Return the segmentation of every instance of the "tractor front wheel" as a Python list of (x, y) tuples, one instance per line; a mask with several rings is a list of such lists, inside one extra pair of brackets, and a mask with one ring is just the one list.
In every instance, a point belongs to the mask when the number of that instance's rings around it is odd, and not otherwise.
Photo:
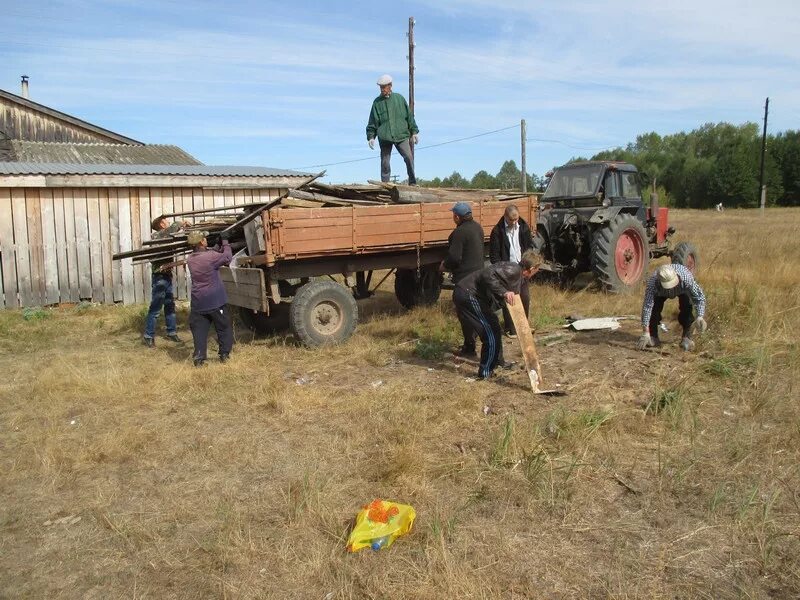
[(595, 232), (592, 239), (591, 259), (593, 271), (603, 286), (612, 293), (631, 293), (647, 271), (649, 261), (649, 251), (646, 232), (642, 223), (631, 214), (618, 214), (615, 218)]
[(671, 261), (674, 264), (679, 264), (685, 266), (694, 274), (699, 267), (700, 259), (698, 250), (691, 242), (681, 242), (677, 244), (672, 252)]

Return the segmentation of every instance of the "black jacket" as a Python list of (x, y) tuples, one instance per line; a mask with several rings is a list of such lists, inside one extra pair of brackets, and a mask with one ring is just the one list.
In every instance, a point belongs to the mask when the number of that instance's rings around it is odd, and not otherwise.
[(482, 268), (484, 264), (484, 233), (482, 227), (474, 220), (463, 221), (453, 230), (448, 239), (448, 253), (444, 261), (444, 266), (453, 276), (453, 280), (456, 284), (467, 275)]
[[(510, 246), (506, 231), (505, 217), (501, 218), (491, 231), (489, 256), (491, 263), (510, 260)], [(519, 237), (521, 252), (523, 253), (527, 250), (533, 248), (533, 239), (531, 230), (528, 224), (520, 217), (519, 220)]]
[(504, 305), (504, 294), (509, 291), (519, 294), (521, 289), (522, 277), (522, 267), (518, 264), (504, 261), (493, 264), (467, 276), (458, 283), (457, 287), (477, 297), (481, 303), (492, 310), (496, 310)]

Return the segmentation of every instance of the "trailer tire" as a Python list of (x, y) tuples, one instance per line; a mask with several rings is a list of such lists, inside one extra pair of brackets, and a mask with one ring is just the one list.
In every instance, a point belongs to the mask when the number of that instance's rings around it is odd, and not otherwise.
[(699, 267), (700, 261), (699, 253), (696, 247), (691, 242), (681, 242), (676, 245), (671, 254), (671, 263), (676, 264), (686, 266), (694, 275)]
[(315, 280), (304, 285), (298, 289), (290, 306), (289, 317), (291, 329), (300, 341), (308, 347), (313, 347), (344, 342), (353, 334), (358, 318), (358, 309), (357, 304), (350, 290), (334, 281), (324, 280)]
[(603, 286), (611, 293), (631, 293), (647, 272), (649, 261), (649, 250), (646, 232), (641, 222), (632, 214), (620, 213), (609, 222), (597, 230), (592, 237), (591, 256), (592, 269)]
[(289, 328), (289, 304), (285, 303), (276, 304), (270, 303), (270, 310), (269, 314), (244, 307), (237, 307), (238, 311), (239, 321), (248, 329), (259, 335), (266, 335), (275, 333)]
[(402, 306), (407, 309), (411, 309), (417, 306), (435, 304), (438, 300), (441, 292), (442, 276), (438, 269), (438, 265), (425, 265), (420, 268), (418, 278), (416, 269), (397, 269), (395, 275), (395, 295)]

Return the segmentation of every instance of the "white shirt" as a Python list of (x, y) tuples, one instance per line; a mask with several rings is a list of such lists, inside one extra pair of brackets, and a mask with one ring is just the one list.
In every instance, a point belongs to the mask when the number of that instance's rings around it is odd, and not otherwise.
[(515, 263), (521, 262), (521, 256), (522, 256), (519, 237), (519, 220), (512, 226), (505, 220), (505, 229), (509, 242), (509, 261)]

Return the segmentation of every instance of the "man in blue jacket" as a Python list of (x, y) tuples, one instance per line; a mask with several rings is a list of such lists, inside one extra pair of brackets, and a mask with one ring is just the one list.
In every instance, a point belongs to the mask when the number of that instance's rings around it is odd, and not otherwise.
[(391, 165), (390, 161), (392, 148), (396, 147), (406, 164), (409, 185), (416, 185), (411, 144), (417, 145), (419, 131), (413, 115), (404, 97), (392, 91), (392, 78), (388, 75), (382, 75), (377, 82), (380, 89), (380, 94), (373, 102), (366, 130), (367, 139), (370, 148), (374, 150), (375, 138), (378, 138), (381, 154), (381, 182), (390, 182), (391, 172)]

